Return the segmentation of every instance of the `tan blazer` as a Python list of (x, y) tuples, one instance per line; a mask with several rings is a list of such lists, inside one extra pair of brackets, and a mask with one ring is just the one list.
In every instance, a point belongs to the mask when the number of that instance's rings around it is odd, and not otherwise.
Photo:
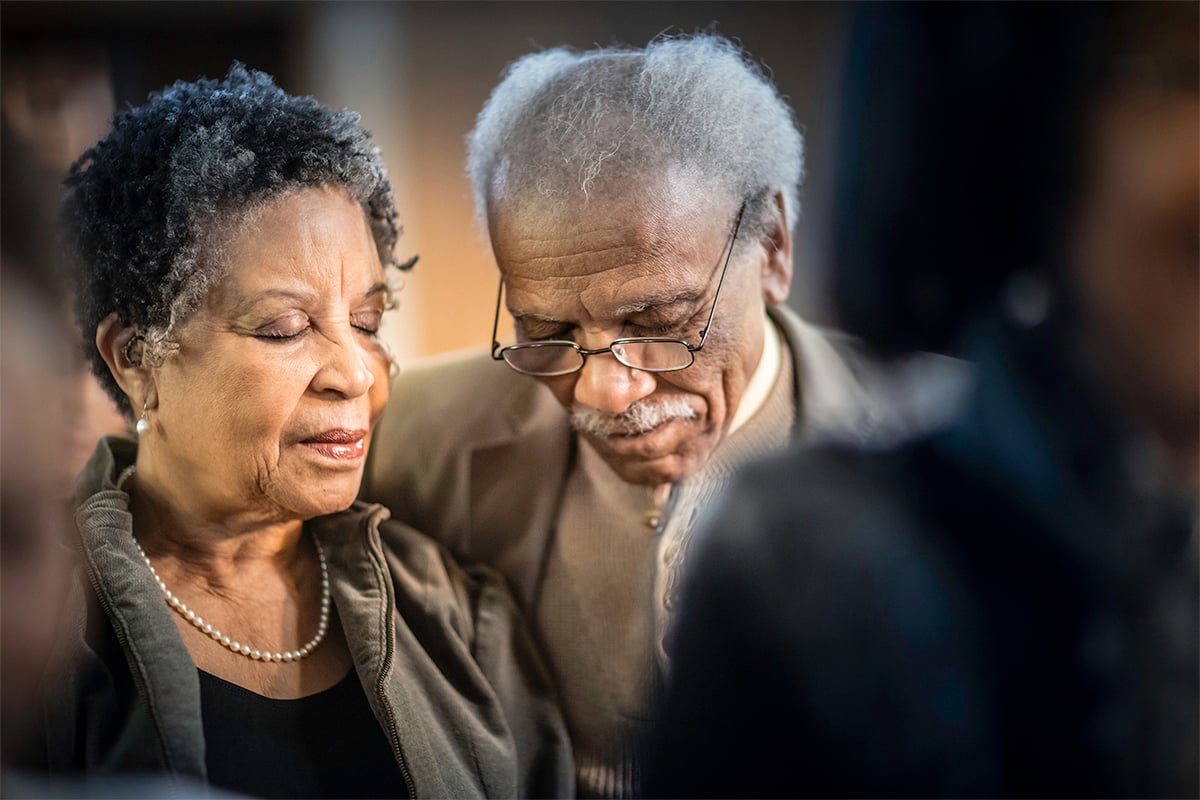
[[(488, 563), (506, 575), (526, 610), (534, 606), (564, 491), (579, 446), (561, 406), (540, 382), (515, 372), (486, 353), (441, 357), (406, 371), (394, 381), (389, 405), (373, 437), (361, 497), (388, 505), (395, 518), (439, 540), (460, 556)], [(900, 435), (927, 426), (931, 414), (899, 402), (910, 379), (895, 369), (884, 370), (871, 362), (849, 336), (811, 326), (785, 307), (767, 309), (792, 357), (796, 407), (802, 410), (794, 436), (808, 442)], [(940, 363), (930, 372), (940, 374), (948, 368)]]

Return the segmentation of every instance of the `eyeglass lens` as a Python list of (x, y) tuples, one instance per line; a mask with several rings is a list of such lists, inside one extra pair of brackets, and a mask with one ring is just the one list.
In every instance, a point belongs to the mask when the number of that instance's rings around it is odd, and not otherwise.
[(571, 373), (581, 368), (583, 361), (582, 355), (574, 348), (564, 345), (547, 344), (531, 347), (510, 347), (502, 351), (503, 358), (513, 369), (526, 374), (541, 376), (554, 376)]
[[(582, 368), (584, 357), (578, 349), (568, 344), (547, 343), (530, 346), (519, 346), (505, 349), (502, 354), (507, 363), (518, 371), (533, 375), (553, 376), (571, 373)], [(611, 349), (615, 358), (627, 367), (648, 371), (668, 371), (686, 368), (693, 363), (694, 357), (684, 342), (625, 342), (614, 344)]]

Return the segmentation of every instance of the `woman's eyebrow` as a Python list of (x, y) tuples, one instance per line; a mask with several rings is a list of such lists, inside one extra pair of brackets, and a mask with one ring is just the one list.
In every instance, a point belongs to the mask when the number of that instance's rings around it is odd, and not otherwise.
[(271, 288), (248, 295), (241, 296), (232, 309), (236, 313), (242, 313), (250, 310), (259, 303), (265, 300), (278, 299), (293, 302), (304, 303), (311, 302), (314, 298), (313, 293), (309, 292), (278, 288)]
[(378, 282), (368, 289), (363, 295), (364, 299), (369, 299), (380, 294), (386, 295), (389, 291), (388, 285), (384, 282)]
[[(265, 300), (275, 299), (303, 303), (309, 303), (318, 298), (314, 292), (287, 289), (283, 288), (270, 288), (242, 298), (236, 304), (234, 308), (235, 313), (241, 313), (252, 308), (257, 304)], [(376, 282), (362, 294), (363, 299), (370, 299), (381, 294), (387, 295), (389, 288), (385, 282)]]

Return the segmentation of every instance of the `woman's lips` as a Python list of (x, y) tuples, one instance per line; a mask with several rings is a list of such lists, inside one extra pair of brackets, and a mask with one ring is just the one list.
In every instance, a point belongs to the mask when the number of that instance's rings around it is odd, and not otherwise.
[(338, 460), (352, 460), (362, 458), (365, 454), (365, 441), (366, 431), (360, 430), (346, 430), (338, 429), (323, 432), (302, 441), (301, 444), (313, 451), (328, 458)]

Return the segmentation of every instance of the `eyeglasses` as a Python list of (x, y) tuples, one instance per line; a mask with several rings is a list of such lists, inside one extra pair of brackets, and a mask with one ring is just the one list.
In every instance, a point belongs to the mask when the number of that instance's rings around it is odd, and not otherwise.
[(584, 349), (574, 342), (563, 340), (550, 340), (514, 344), (502, 347), (497, 338), (500, 307), (503, 290), (503, 277), (498, 291), (492, 337), (492, 359), (505, 361), (516, 372), (539, 377), (555, 377), (570, 374), (581, 370), (588, 356), (611, 353), (618, 362), (629, 368), (650, 372), (668, 372), (686, 369), (694, 363), (696, 353), (702, 350), (709, 333), (745, 209), (744, 201), (735, 221), (713, 302), (705, 327), (701, 330), (699, 344), (693, 345), (679, 339), (655, 337), (620, 338), (613, 341), (608, 347), (597, 349)]

